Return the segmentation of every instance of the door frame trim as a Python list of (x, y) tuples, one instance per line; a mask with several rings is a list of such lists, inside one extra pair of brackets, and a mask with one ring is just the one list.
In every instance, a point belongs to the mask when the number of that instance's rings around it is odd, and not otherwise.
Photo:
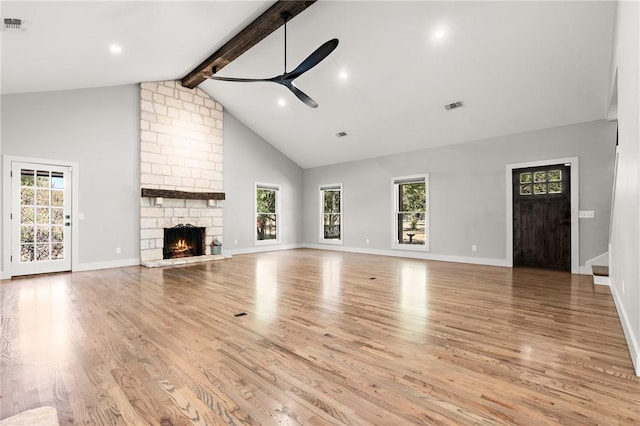
[(571, 169), (570, 173), (571, 179), (570, 187), (571, 195), (571, 274), (580, 274), (579, 258), (579, 161), (578, 157), (560, 158), (521, 163), (506, 164), (506, 262), (508, 267), (513, 267), (513, 170), (516, 169), (547, 166), (558, 164), (570, 164)]
[(11, 260), (12, 244), (11, 237), (12, 233), (10, 215), (12, 211), (11, 198), (11, 178), (12, 162), (20, 162), (67, 167), (71, 168), (72, 225), (71, 254), (71, 271), (78, 270), (79, 260), (79, 227), (77, 226), (79, 205), (78, 198), (78, 177), (79, 167), (77, 162), (7, 155), (3, 155), (3, 161), (2, 188), (3, 192), (2, 201), (2, 209), (3, 213), (2, 226), (3, 243), (2, 250), (2, 260), (3, 266), (1, 279), (9, 279), (12, 275), (12, 264)]

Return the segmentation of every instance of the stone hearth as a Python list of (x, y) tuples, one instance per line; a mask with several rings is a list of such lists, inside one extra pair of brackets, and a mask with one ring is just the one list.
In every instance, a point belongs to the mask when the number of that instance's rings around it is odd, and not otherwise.
[(230, 258), (232, 256), (224, 255), (205, 255), (201, 256), (198, 256), (182, 258), (168, 259), (164, 259), (151, 261), (141, 262), (142, 267), (143, 266), (152, 268), (153, 267), (174, 266), (187, 265), (218, 260), (222, 260)]

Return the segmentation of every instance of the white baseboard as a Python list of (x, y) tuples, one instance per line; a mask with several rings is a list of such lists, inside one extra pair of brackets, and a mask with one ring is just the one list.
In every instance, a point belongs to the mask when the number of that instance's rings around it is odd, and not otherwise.
[(303, 247), (307, 248), (334, 251), (338, 251), (365, 254), (369, 254), (396, 257), (413, 258), (418, 259), (462, 263), (475, 264), (493, 266), (501, 266), (506, 267), (510, 266), (505, 259), (484, 258), (433, 254), (426, 252), (421, 252), (397, 250), (384, 250), (360, 248), (348, 247), (332, 245), (312, 244), (304, 244)]
[[(114, 268), (140, 265), (140, 258), (133, 258), (131, 259), (125, 259), (114, 261), (97, 262), (89, 263), (80, 263), (77, 265), (73, 266), (72, 272), (75, 272)], [(5, 276), (5, 271), (0, 271), (0, 279), (11, 279), (11, 274), (7, 271)]]
[(610, 279), (608, 276), (604, 276), (594, 275), (593, 278), (594, 284), (601, 285), (610, 286)]
[(248, 248), (238, 249), (224, 249), (222, 254), (232, 256), (237, 255), (257, 253), (275, 251), (287, 250), (301, 248), (305, 247), (301, 244), (296, 244), (278, 245), (271, 245), (257, 246)]
[(72, 269), (74, 272), (114, 268), (140, 265), (140, 258), (131, 258), (129, 259), (125, 259), (114, 261), (95, 262), (89, 263), (80, 263)]
[(631, 323), (625, 310), (621, 299), (614, 285), (610, 285), (611, 292), (615, 303), (626, 340), (635, 372), (636, 376), (640, 376), (640, 347), (636, 338), (633, 333), (633, 327), (631, 327)]

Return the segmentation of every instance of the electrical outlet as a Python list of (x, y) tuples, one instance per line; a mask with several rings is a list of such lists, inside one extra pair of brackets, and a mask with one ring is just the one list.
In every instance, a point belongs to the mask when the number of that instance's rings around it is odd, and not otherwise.
[(368, 246), (370, 242), (370, 241), (371, 240), (367, 239), (365, 241)]
[(237, 245), (238, 244), (238, 240), (236, 239), (234, 239), (234, 245)]
[(477, 250), (477, 247), (474, 243), (471, 247), (471, 251), (474, 252), (478, 251)]
[(120, 247), (116, 247), (115, 251), (117, 255), (118, 254), (121, 254), (121, 249)]

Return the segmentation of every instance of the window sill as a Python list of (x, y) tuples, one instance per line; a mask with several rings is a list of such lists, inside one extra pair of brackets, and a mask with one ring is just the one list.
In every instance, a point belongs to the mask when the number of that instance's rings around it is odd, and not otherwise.
[(277, 240), (255, 240), (254, 242), (254, 246), (276, 245), (279, 245), (281, 241)]
[(320, 239), (319, 242), (320, 244), (337, 245), (343, 245), (343, 240), (329, 239)]
[(429, 249), (427, 245), (419, 245), (399, 244), (393, 243), (392, 245), (392, 249), (397, 250), (409, 251), (422, 252), (429, 252)]

